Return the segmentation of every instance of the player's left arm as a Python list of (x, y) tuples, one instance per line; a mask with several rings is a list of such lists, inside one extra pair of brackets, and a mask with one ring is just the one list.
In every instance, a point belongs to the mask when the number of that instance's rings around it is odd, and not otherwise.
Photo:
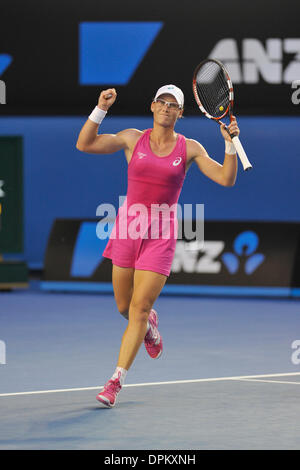
[[(236, 153), (232, 154), (225, 153), (223, 164), (219, 163), (210, 157), (204, 147), (198, 142), (192, 139), (187, 139), (187, 154), (190, 165), (194, 160), (201, 172), (215, 182), (223, 186), (232, 186), (235, 184), (237, 173), (237, 157)], [(239, 129), (236, 121), (234, 118), (228, 127), (231, 133), (239, 134)], [(221, 132), (225, 141), (231, 143), (231, 139), (228, 133), (225, 129), (225, 126), (221, 126)]]

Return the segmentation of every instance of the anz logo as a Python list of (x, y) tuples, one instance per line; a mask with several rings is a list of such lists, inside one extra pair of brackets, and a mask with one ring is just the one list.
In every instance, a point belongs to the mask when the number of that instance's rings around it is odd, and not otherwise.
[(129, 83), (133, 75), (148, 52), (163, 26), (163, 22), (154, 22), (150, 21), (138, 22), (82, 22), (79, 26), (79, 79), (80, 85), (98, 85), (102, 84), (119, 85), (125, 85)]
[(210, 58), (220, 59), (228, 69), (229, 73), (234, 84), (254, 84), (259, 83), (261, 79), (270, 84), (290, 84), (295, 80), (299, 79), (300, 75), (300, 38), (269, 38), (264, 41), (261, 41), (255, 38), (246, 38), (240, 41), (230, 38), (221, 39), (209, 54)]
[[(127, 85), (164, 27), (164, 22), (155, 21), (124, 22), (83, 22), (79, 24), (79, 61), (79, 83), (84, 86), (105, 84), (116, 85)], [(234, 84), (256, 84), (262, 80), (270, 84), (289, 84), (300, 78), (300, 38), (268, 38), (263, 41), (253, 37), (240, 40), (232, 38), (224, 38), (218, 41), (207, 57), (218, 59), (227, 67), (232, 80)], [(1, 71), (1, 54), (0, 56), (0, 73)]]
[(258, 237), (256, 233), (251, 231), (247, 231), (238, 235), (234, 241), (233, 245), (234, 251), (233, 253), (229, 252), (223, 253), (222, 260), (228, 270), (230, 274), (234, 274), (238, 272), (240, 265), (240, 257), (247, 257), (244, 265), (244, 272), (248, 275), (252, 274), (262, 263), (266, 257), (261, 253), (255, 253), (259, 243)]
[[(247, 275), (253, 274), (265, 260), (265, 255), (256, 251), (259, 244), (259, 239), (256, 233), (252, 231), (244, 231), (237, 236), (233, 243), (233, 252), (224, 252), (225, 241), (206, 241), (197, 249), (191, 249), (189, 245), (195, 246), (195, 242), (189, 243), (182, 241), (177, 241), (176, 249), (171, 271), (175, 273), (182, 271), (190, 273), (217, 274), (221, 272), (222, 266), (225, 266), (230, 275), (241, 273), (241, 269)], [(199, 252), (201, 255), (199, 259)]]
[[(0, 54), (0, 76), (4, 73), (11, 63), (13, 59), (9, 54)], [(6, 104), (6, 83), (2, 80), (0, 80), (0, 104)]]
[[(73, 252), (72, 262), (70, 268), (70, 276), (75, 277), (90, 278), (103, 260), (102, 255), (108, 241), (108, 239), (103, 240), (96, 236), (97, 230), (97, 222), (83, 222), (80, 227), (77, 237)], [(107, 228), (108, 237), (111, 232), (113, 227), (113, 223), (108, 223)]]

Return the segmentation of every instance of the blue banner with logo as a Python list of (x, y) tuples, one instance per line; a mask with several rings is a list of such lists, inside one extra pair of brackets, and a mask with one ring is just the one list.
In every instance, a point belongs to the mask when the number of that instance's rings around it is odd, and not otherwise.
[[(212, 295), (224, 295), (294, 297), (300, 297), (300, 224), (294, 223), (207, 221), (204, 225), (204, 243), (193, 240), (186, 240), (183, 235), (177, 242), (171, 273), (161, 294)], [(44, 279), (40, 287), (45, 290), (112, 292), (111, 277), (111, 260), (101, 257), (114, 223), (106, 223), (107, 239), (96, 236), (101, 220), (57, 219), (53, 225), (46, 253)]]
[(193, 242), (178, 240), (169, 283), (184, 286), (189, 285), (188, 292), (214, 294), (250, 295), (285, 296), (296, 295), (296, 288), (300, 283), (300, 279), (296, 277), (296, 268), (299, 263), (298, 249), (299, 243), (300, 224), (288, 223), (258, 222), (244, 222), (205, 222), (204, 246), (195, 246)]

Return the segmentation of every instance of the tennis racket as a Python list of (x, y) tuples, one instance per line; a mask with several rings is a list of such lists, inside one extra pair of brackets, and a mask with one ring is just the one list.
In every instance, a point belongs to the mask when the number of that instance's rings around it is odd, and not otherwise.
[[(221, 125), (225, 123), (220, 120), (228, 115), (231, 123), (232, 119), (234, 98), (233, 86), (231, 80), (227, 71), (223, 64), (219, 61), (214, 59), (206, 59), (199, 64), (194, 71), (193, 80), (193, 91), (195, 99), (200, 109), (208, 119), (212, 119)], [(237, 135), (231, 134), (226, 125), (226, 129), (231, 138), (245, 171), (253, 168)]]

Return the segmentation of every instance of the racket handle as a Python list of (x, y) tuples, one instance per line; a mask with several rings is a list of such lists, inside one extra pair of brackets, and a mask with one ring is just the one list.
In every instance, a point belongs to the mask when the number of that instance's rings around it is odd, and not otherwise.
[(240, 141), (238, 137), (239, 136), (234, 136), (233, 138), (232, 136), (232, 141), (243, 166), (243, 169), (246, 171), (252, 168), (252, 166), (248, 159), (248, 158)]

